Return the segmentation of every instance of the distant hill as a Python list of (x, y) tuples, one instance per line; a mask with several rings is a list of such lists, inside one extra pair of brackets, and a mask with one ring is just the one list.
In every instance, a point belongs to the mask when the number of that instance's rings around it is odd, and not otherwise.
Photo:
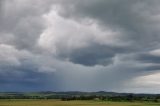
[(108, 92), (103, 91), (95, 92), (82, 92), (78, 91), (62, 92), (57, 92), (46, 91), (42, 92), (0, 92), (0, 99), (53, 99), (70, 100), (93, 100), (99, 98), (97, 99), (103, 100), (120, 101), (130, 101), (134, 100), (139, 101), (160, 101), (160, 94), (140, 94), (124, 93)]

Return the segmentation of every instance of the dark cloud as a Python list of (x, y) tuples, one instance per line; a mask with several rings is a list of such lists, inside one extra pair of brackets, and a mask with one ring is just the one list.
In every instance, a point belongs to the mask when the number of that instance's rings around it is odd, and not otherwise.
[(65, 60), (67, 59), (72, 62), (76, 64), (80, 64), (88, 66), (101, 65), (107, 66), (108, 65), (113, 63), (113, 58), (114, 58), (116, 54), (125, 53), (129, 52), (129, 49), (127, 49), (124, 47), (120, 47), (108, 46), (96, 44), (95, 45), (94, 43), (86, 47), (78, 49), (71, 51), (68, 53), (61, 51), (59, 55), (58, 56), (63, 59)]
[[(33, 63), (21, 62), (22, 65), (20, 66), (11, 66), (0, 68), (0, 86), (1, 84), (2, 88), (0, 88), (1, 91), (37, 91), (50, 90), (50, 89), (54, 90), (58, 90), (57, 85), (54, 81), (50, 81), (54, 78), (56, 79), (54, 74), (52, 71), (51, 73), (41, 72), (39, 71), (39, 67), (35, 64)], [(52, 85), (50, 84), (51, 82), (52, 84)], [(4, 89), (5, 88), (7, 89)]]
[[(160, 57), (159, 54), (160, 39), (159, 32), (160, 22), (159, 18), (160, 10), (159, 6), (160, 2), (159, 0), (133, 0), (135, 1), (123, 0), (119, 1), (115, 0), (50, 0), (41, 1), (37, 0), (0, 0), (0, 79), (1, 91), (7, 90), (9, 91), (16, 90), (20, 91), (45, 90), (82, 90), (86, 91), (107, 90), (123, 91), (126, 90), (132, 92), (135, 86), (136, 92), (148, 91), (146, 88), (142, 91), (143, 86), (137, 84), (137, 78), (153, 74), (159, 70)], [(148, 84), (146, 83), (145, 79), (143, 83)]]
[[(141, 47), (152, 46), (152, 44), (157, 42), (160, 40), (158, 27), (157, 26), (157, 22), (159, 22), (159, 20), (155, 18), (159, 13), (159, 7), (158, 5), (160, 2), (156, 0), (150, 1), (149, 0), (143, 1), (139, 1), (137, 0), (133, 1), (123, 0), (119, 1), (115, 0), (101, 0), (99, 1), (95, 0), (91, 2), (89, 1), (79, 1), (74, 4), (71, 3), (64, 7), (60, 13), (61, 15), (65, 17), (74, 18), (75, 20), (79, 19), (83, 21), (83, 19), (87, 18), (91, 18), (96, 20), (101, 26), (105, 27), (109, 27), (114, 30), (124, 30), (125, 32), (121, 39), (124, 42), (137, 43), (132, 47), (136, 48), (134, 47), (141, 49)], [(145, 35), (145, 40), (144, 38)]]
[(137, 57), (138, 60), (145, 63), (160, 63), (160, 56), (156, 56), (151, 54), (148, 54), (144, 53), (146, 54), (141, 54), (138, 56)]

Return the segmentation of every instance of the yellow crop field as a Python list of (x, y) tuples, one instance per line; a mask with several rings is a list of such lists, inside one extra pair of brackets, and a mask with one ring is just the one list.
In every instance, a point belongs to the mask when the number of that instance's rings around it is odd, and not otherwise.
[(104, 102), (100, 101), (68, 101), (52, 100), (0, 100), (0, 106), (160, 106), (160, 103), (146, 102), (114, 102), (102, 101)]

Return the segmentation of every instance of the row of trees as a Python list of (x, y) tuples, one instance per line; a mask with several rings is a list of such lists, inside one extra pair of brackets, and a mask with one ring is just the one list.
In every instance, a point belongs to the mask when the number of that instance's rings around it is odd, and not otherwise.
[(155, 102), (159, 102), (160, 100), (160, 96), (152, 96), (154, 97), (150, 96), (152, 97), (146, 96), (135, 96), (131, 94), (130, 95), (122, 96), (95, 96), (97, 95), (91, 96), (78, 96), (64, 97), (60, 99), (63, 101), (78, 100), (94, 100), (109, 101), (120, 101), (118, 102), (123, 101), (127, 101), (131, 102), (138, 101), (142, 101)]
[(119, 96), (110, 96), (94, 95), (57, 95), (41, 96), (34, 96), (18, 95), (2, 96), (0, 96), (0, 99), (61, 99), (62, 101), (77, 100), (94, 100), (109, 101), (131, 101), (129, 102), (138, 101), (146, 101), (159, 102), (160, 100), (160, 95), (154, 96), (139, 96), (131, 94), (127, 95)]

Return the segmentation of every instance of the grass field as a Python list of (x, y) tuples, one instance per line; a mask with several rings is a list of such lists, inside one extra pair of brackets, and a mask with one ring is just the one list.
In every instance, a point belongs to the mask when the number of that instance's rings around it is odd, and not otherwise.
[(144, 102), (140, 102), (142, 103), (138, 102), (109, 102), (105, 101), (107, 102), (93, 101), (67, 101), (51, 100), (0, 100), (0, 106), (160, 106), (160, 103), (155, 103), (149, 102), (151, 103)]

